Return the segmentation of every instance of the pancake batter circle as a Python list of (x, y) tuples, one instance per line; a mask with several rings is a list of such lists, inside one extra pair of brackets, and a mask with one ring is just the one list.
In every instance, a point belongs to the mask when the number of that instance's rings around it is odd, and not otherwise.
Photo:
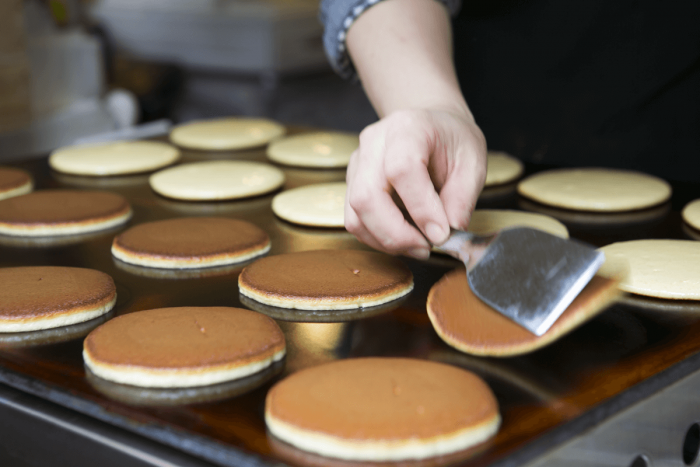
[(149, 180), (152, 189), (160, 195), (170, 198), (193, 201), (206, 200), (226, 200), (250, 197), (268, 193), (281, 187), (284, 182), (284, 175), (282, 171), (270, 164), (245, 161), (225, 161), (218, 160), (185, 164), (163, 170), (152, 175)]
[(289, 222), (302, 225), (321, 227), (344, 227), (344, 203), (347, 186), (345, 182), (308, 185), (282, 192), (274, 197), (272, 203), (272, 210), (279, 217)]
[(153, 171), (172, 164), (180, 158), (180, 153), (178, 149), (166, 143), (154, 141), (122, 141), (95, 145), (83, 145), (60, 148), (53, 152), (49, 158), (49, 165), (58, 172), (77, 175), (98, 176), (123, 175)]
[(285, 338), (278, 325), (270, 318), (262, 314), (238, 308), (222, 307), (177, 307), (156, 309), (132, 313), (116, 317), (92, 331), (84, 341), (83, 355), (86, 365), (98, 377), (118, 383), (146, 387), (188, 387), (209, 385), (241, 378), (259, 372), (285, 356)]
[(228, 118), (198, 121), (175, 126), (170, 133), (170, 140), (181, 147), (199, 150), (210, 150), (214, 151), (243, 149), (261, 146), (266, 144), (285, 133), (285, 127), (271, 120), (258, 118), (244, 118), (232, 117)]
[(683, 208), (682, 212), (682, 216), (684, 220), (688, 225), (697, 230), (700, 230), (700, 198), (689, 203)]
[(509, 210), (483, 209), (473, 211), (468, 228), (468, 231), (478, 235), (488, 235), (504, 229), (518, 227), (528, 227), (540, 230), (562, 238), (569, 238), (568, 229), (559, 221), (549, 216), (521, 211)]
[(42, 190), (0, 201), (0, 234), (14, 236), (29, 236), (34, 237), (82, 234), (110, 228), (127, 222), (131, 216), (132, 210), (127, 200), (119, 194), (101, 191), (59, 190)]
[(347, 167), (349, 161), (352, 154), (359, 146), (359, 135), (337, 132), (318, 132), (290, 136), (273, 141), (267, 148), (268, 159), (281, 164), (298, 167), (321, 168), (338, 168)]
[(627, 261), (629, 265), (629, 271), (627, 279), (620, 284), (621, 291), (657, 298), (681, 300), (700, 300), (700, 243), (693, 240), (684, 240), (650, 239), (614, 243), (601, 248), (607, 258)]
[(241, 294), (264, 304), (278, 307), (309, 310), (340, 310), (376, 306), (399, 298), (409, 293), (413, 288), (413, 279), (411, 271), (398, 258), (375, 252), (352, 250), (313, 250), (265, 257), (246, 267), (239, 276), (239, 289)]
[(612, 303), (619, 294), (618, 287), (618, 278), (596, 275), (552, 326), (549, 330), (539, 337), (499, 313), (484, 303), (471, 291), (464, 268), (460, 268), (446, 274), (430, 290), (427, 302), (428, 315), (437, 334), (449, 345), (467, 354), (500, 357), (524, 354), (545, 346), (558, 339), (597, 314)]
[(110, 276), (99, 271), (83, 268), (42, 266), (40, 267), (22, 267), (0, 268), (0, 332), (22, 332), (54, 328), (87, 321), (102, 315), (111, 310), (116, 302), (116, 290), (114, 282)]
[(112, 246), (112, 254), (118, 259), (127, 263), (153, 268), (164, 268), (181, 269), (213, 267), (242, 262), (265, 253), (270, 250), (270, 239), (266, 232), (246, 221), (226, 218), (205, 217), (171, 219), (145, 223), (132, 227), (114, 238)]
[(272, 387), (266, 396), (265, 419), (271, 434), (298, 448), (326, 456), (352, 460), (377, 461), (419, 459), (456, 452), (485, 441), (497, 432), (500, 422), (497, 401), (487, 384), (471, 372), (449, 365), (423, 360), (399, 358), (363, 358), (342, 360), (305, 369), (289, 376)]
[(524, 170), (523, 164), (517, 159), (503, 152), (487, 151), (487, 172), (484, 186), (487, 187), (504, 184), (517, 180), (522, 174)]
[(612, 212), (638, 210), (655, 206), (668, 200), (671, 195), (671, 187), (667, 182), (657, 177), (639, 172), (604, 168), (582, 168), (578, 169), (559, 169), (542, 172), (526, 178), (518, 184), (518, 191), (520, 195), (546, 205), (575, 210), (603, 212)]
[(0, 167), (0, 200), (4, 199), (29, 193), (33, 190), (33, 181), (31, 175), (27, 172), (20, 169), (8, 167)]

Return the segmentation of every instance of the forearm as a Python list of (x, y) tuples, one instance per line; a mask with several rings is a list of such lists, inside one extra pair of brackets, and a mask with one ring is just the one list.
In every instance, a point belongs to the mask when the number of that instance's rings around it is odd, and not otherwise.
[(358, 18), (349, 29), (346, 42), (350, 55), (367, 94), (380, 117), (388, 115), (396, 111), (414, 109), (438, 109), (465, 112), (471, 118), (467, 105), (462, 96), (453, 66), (450, 22), (446, 7), (434, 0), (386, 0), (369, 9)]

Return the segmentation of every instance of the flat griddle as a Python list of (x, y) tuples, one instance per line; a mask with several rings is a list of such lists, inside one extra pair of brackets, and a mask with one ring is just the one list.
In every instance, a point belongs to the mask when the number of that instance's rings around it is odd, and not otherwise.
[[(148, 394), (101, 387), (85, 370), (81, 355), (83, 337), (97, 321), (62, 334), (0, 336), (0, 382), (218, 465), (353, 465), (308, 455), (271, 437), (266, 431), (263, 416), (265, 393), (276, 380), (300, 369), (341, 358), (373, 356), (397, 356), (435, 360), (466, 368), (482, 376), (495, 391), (503, 418), (502, 429), (493, 440), (477, 448), (448, 457), (401, 465), (516, 465), (532, 459), (612, 415), (700, 368), (700, 304), (682, 304), (636, 298), (617, 304), (552, 345), (528, 355), (512, 358), (482, 358), (465, 355), (444, 344), (431, 327), (425, 305), (430, 286), (459, 263), (443, 256), (426, 261), (405, 259), (415, 276), (415, 289), (406, 301), (333, 323), (288, 321), (284, 313), (277, 316), (287, 339), (288, 353), (284, 364), (246, 384), (258, 387), (216, 387), (211, 394)], [(109, 253), (112, 239), (123, 227), (62, 244), (21, 244), (6, 238), (0, 242), (0, 266), (55, 265), (95, 268), (111, 275), (117, 284), (118, 302), (110, 317), (147, 309), (170, 306), (242, 306), (236, 283), (240, 267), (203, 277), (159, 277), (121, 265)], [(272, 241), (271, 255), (311, 249), (344, 248), (366, 249), (344, 230), (299, 227), (276, 218), (271, 209), (272, 194), (241, 201), (213, 202), (182, 202), (161, 197), (150, 190), (147, 175), (99, 178), (69, 176), (50, 171), (46, 157), (12, 164), (32, 172), (38, 189), (53, 188), (103, 189), (122, 194), (130, 200), (135, 213), (128, 225), (181, 216), (221, 216), (247, 220), (268, 231)], [(672, 203), (636, 213), (599, 215), (550, 210), (517, 197), (514, 184), (484, 190), (478, 208), (542, 210), (564, 219), (573, 237), (600, 246), (616, 241), (643, 238), (690, 238), (678, 212), (700, 187), (688, 184), (676, 188)], [(282, 168), (287, 178), (284, 189), (308, 184), (344, 180), (344, 170)], [(185, 151), (183, 162), (217, 159), (266, 161), (264, 149), (213, 153)]]

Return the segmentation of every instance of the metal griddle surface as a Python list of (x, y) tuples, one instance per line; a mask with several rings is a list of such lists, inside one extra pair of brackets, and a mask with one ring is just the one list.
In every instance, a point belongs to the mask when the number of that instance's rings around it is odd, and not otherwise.
[[(700, 367), (700, 305), (696, 303), (668, 309), (664, 302), (648, 301), (616, 305), (554, 344), (526, 356), (502, 359), (470, 357), (449, 347), (441, 341), (430, 325), (425, 306), (428, 290), (445, 272), (458, 265), (450, 259), (436, 258), (426, 262), (406, 260), (415, 275), (416, 290), (398, 308), (361, 319), (335, 323), (310, 323), (278, 321), (287, 338), (288, 355), (280, 373), (250, 392), (223, 400), (171, 406), (154, 406), (145, 401), (121, 402), (100, 392), (88, 381), (81, 356), (82, 336), (64, 342), (24, 344), (0, 341), (0, 381), (9, 385), (222, 465), (269, 465), (281, 462), (293, 465), (352, 465), (306, 454), (275, 440), (266, 433), (263, 415), (265, 393), (276, 380), (300, 369), (341, 358), (369, 356), (400, 356), (436, 360), (467, 368), (484, 377), (496, 394), (504, 420), (496, 439), (474, 450), (414, 465), (491, 465), (524, 461)], [(237, 270), (212, 277), (182, 279), (145, 277), (120, 268), (109, 253), (114, 230), (71, 245), (0, 246), (0, 267), (27, 265), (60, 265), (94, 268), (112, 275), (118, 287), (118, 303), (111, 316), (165, 306), (241, 306), (237, 286)], [(33, 172), (38, 189), (60, 187), (110, 190), (124, 195), (131, 201), (135, 215), (128, 225), (181, 216), (222, 216), (248, 220), (266, 230), (272, 238), (271, 254), (321, 248), (365, 248), (344, 230), (302, 228), (277, 219), (271, 211), (271, 195), (241, 201), (212, 203), (189, 203), (165, 199), (151, 192), (145, 175), (110, 178), (70, 177), (50, 172), (45, 158), (16, 164)], [(696, 186), (683, 186), (671, 204), (633, 215), (592, 216), (561, 212), (572, 235), (598, 246), (621, 240), (637, 238), (688, 238), (697, 233), (684, 227), (678, 211), (698, 190)], [(285, 189), (312, 183), (344, 180), (343, 170), (311, 170), (284, 168), (287, 178)], [(524, 204), (515, 194), (513, 185), (489, 190), (482, 197), (478, 207), (545, 209), (541, 206)], [(264, 149), (243, 152), (210, 154), (185, 152), (184, 162), (219, 158), (265, 160)]]

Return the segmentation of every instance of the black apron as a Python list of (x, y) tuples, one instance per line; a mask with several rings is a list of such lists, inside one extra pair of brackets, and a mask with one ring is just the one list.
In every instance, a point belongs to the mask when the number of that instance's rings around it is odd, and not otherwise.
[(636, 169), (676, 181), (700, 181), (700, 1), (605, 0), (601, 1), (491, 0), (464, 0), (462, 10), (454, 20), (455, 62), (463, 91), (477, 122), (485, 133), (490, 149), (503, 150), (528, 161), (549, 166), (598, 166)]

